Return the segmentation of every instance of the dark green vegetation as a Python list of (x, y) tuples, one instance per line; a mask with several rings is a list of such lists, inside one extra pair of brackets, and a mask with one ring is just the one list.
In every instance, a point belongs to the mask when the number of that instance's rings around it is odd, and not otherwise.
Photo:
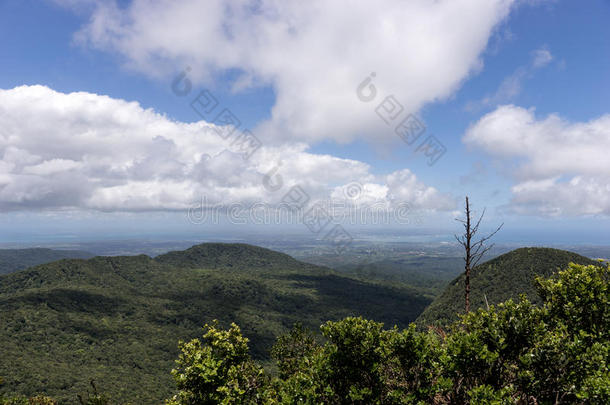
[(413, 324), (407, 329), (384, 329), (383, 324), (358, 317), (350, 317), (337, 322), (327, 322), (320, 328), (327, 341), (318, 345), (307, 331), (298, 326), (279, 339), (273, 350), (279, 373), (270, 377), (248, 354), (248, 339), (243, 337), (237, 324), (225, 329), (209, 324), (202, 338), (182, 344), (177, 368), (172, 371), (178, 390), (167, 405), (248, 404), (272, 405), (279, 404), (437, 404), (498, 405), (521, 404), (535, 405), (586, 404), (605, 405), (610, 403), (610, 268), (595, 265), (585, 266), (571, 264), (550, 279), (537, 278), (541, 305), (534, 305), (524, 297), (470, 313), (446, 331), (418, 332)]
[(405, 326), (416, 318), (431, 300), (416, 290), (399, 283), (368, 282), (348, 277), (326, 268), (300, 262), (287, 255), (248, 245), (228, 244), (203, 244), (181, 252), (172, 252), (153, 259), (145, 255), (125, 257), (97, 257), (87, 260), (62, 260), (0, 277), (0, 377), (5, 378), (0, 393), (50, 394), (63, 403), (76, 403), (76, 393), (86, 391), (92, 378), (111, 397), (138, 404), (157, 404), (173, 392), (170, 371), (178, 354), (177, 341), (190, 339), (201, 334), (201, 325), (217, 318), (224, 328), (232, 322), (241, 324), (245, 336), (250, 338), (253, 357), (268, 363), (269, 350), (276, 338), (298, 321), (313, 329), (325, 321), (360, 315), (394, 325)]
[(44, 248), (30, 248), (26, 249), (0, 249), (0, 274), (6, 274), (40, 264), (47, 263), (67, 258), (86, 259), (93, 257), (94, 255), (87, 252), (76, 250), (56, 250)]
[(417, 288), (433, 296), (439, 295), (448, 284), (452, 280), (463, 271), (463, 259), (459, 257), (442, 257), (409, 255), (404, 257), (381, 260), (369, 263), (351, 264), (332, 267), (340, 272), (356, 276), (360, 278), (402, 282)]
[(179, 267), (190, 268), (222, 269), (229, 268), (237, 270), (263, 272), (271, 272), (288, 270), (294, 268), (305, 269), (309, 268), (313, 271), (320, 271), (322, 267), (300, 262), (286, 254), (256, 246), (244, 244), (214, 243), (207, 243), (193, 246), (186, 250), (170, 252), (156, 257), (154, 261)]
[[(338, 254), (321, 250), (307, 254), (299, 254), (299, 259), (313, 264), (329, 267), (340, 272), (368, 280), (380, 280), (392, 282), (398, 281), (419, 289), (429, 295), (435, 297), (457, 276), (464, 271), (462, 252), (455, 245), (443, 243), (439, 244), (411, 243), (359, 243), (355, 242), (353, 246)], [(506, 252), (495, 249), (491, 254), (495, 255)]]
[[(564, 268), (570, 263), (587, 265), (598, 264), (598, 262), (572, 252), (548, 248), (519, 248), (481, 264), (471, 271), (471, 309), (486, 308), (485, 296), (489, 305), (500, 303), (510, 299), (518, 299), (520, 294), (526, 294), (531, 303), (539, 303), (541, 299), (536, 290), (534, 281), (537, 276), (549, 277), (559, 269)], [(418, 318), (418, 324), (423, 326), (434, 324), (446, 324), (458, 319), (458, 314), (464, 312), (464, 275), (462, 274), (450, 283), (446, 288)]]

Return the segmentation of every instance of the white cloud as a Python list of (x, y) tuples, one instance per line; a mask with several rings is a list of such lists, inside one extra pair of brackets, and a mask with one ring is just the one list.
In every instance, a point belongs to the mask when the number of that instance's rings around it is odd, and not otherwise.
[(440, 193), (437, 189), (427, 186), (418, 180), (415, 174), (408, 169), (403, 169), (384, 176), (378, 176), (375, 180), (381, 183), (369, 182), (352, 182), (336, 187), (332, 192), (330, 197), (334, 200), (344, 199), (349, 204), (359, 207), (372, 207), (391, 209), (402, 203), (406, 203), (418, 209), (445, 211), (454, 209), (456, 205), (454, 198), (447, 194)]
[[(121, 9), (114, 1), (97, 2), (89, 22), (76, 36), (82, 43), (120, 54), (131, 69), (168, 80), (186, 66), (192, 66), (191, 79), (208, 84), (213, 83), (217, 75), (229, 71), (241, 73), (234, 84), (236, 89), (251, 85), (272, 85), (277, 97), (269, 120), (256, 131), (267, 139), (274, 137), (303, 141), (330, 139), (342, 142), (361, 137), (384, 142), (389, 135), (385, 125), (374, 112), (374, 108), (385, 96), (394, 95), (407, 112), (416, 113), (424, 104), (449, 97), (472, 72), (482, 68), (480, 56), (496, 26), (508, 15), (515, 0), (412, 0), (383, 0), (374, 2), (342, 0), (213, 0), (171, 1), (135, 0)], [(371, 71), (376, 73), (374, 84), (378, 91), (377, 99), (367, 104), (356, 98), (356, 88)], [(70, 5), (75, 2), (62, 0), (61, 4)]]
[(548, 48), (544, 47), (538, 49), (533, 52), (533, 57), (532, 66), (535, 68), (539, 68), (547, 65), (553, 60), (553, 56)]
[(514, 166), (512, 173), (516, 182), (512, 189), (513, 197), (510, 208), (519, 213), (537, 213), (545, 215), (610, 215), (610, 160), (607, 155), (610, 148), (610, 113), (587, 122), (579, 122), (573, 123), (553, 114), (543, 118), (536, 118), (533, 109), (526, 109), (512, 105), (505, 105), (486, 115), (468, 129), (463, 139), (465, 143), (481, 148), (503, 162), (504, 167)]
[[(396, 195), (416, 208), (441, 210), (455, 208), (450, 197), (422, 183), (407, 169), (385, 176), (372, 175), (369, 166), (363, 162), (326, 155), (309, 153), (305, 144), (264, 145), (247, 160), (230, 145), (231, 138), (224, 140), (217, 133), (213, 125), (205, 122), (187, 123), (174, 121), (149, 109), (144, 109), (137, 103), (84, 92), (64, 94), (43, 86), (22, 86), (0, 92), (0, 208), (6, 210), (49, 209), (81, 209), (111, 211), (182, 210), (205, 197), (210, 204), (255, 203), (278, 204), (290, 187), (300, 185), (314, 199), (328, 199), (334, 190), (352, 182), (367, 184), (379, 200), (389, 201), (389, 195)], [(275, 191), (262, 182), (266, 173), (276, 185), (280, 173), (282, 187)]]

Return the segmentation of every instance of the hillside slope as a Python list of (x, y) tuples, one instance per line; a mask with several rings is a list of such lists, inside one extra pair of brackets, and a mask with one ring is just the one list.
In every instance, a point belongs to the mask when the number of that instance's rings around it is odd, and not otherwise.
[(6, 274), (44, 263), (48, 263), (66, 258), (72, 258), (85, 259), (93, 257), (94, 255), (85, 251), (73, 250), (60, 250), (44, 248), (28, 248), (26, 249), (0, 249), (0, 274)]
[[(534, 280), (536, 276), (548, 277), (559, 268), (565, 268), (571, 262), (585, 265), (599, 263), (593, 260), (572, 252), (549, 248), (519, 248), (481, 264), (471, 271), (471, 309), (485, 308), (485, 295), (490, 306), (511, 298), (518, 299), (521, 293), (525, 293), (531, 301), (537, 302), (541, 301), (535, 289)], [(447, 286), (443, 293), (434, 300), (418, 318), (417, 323), (423, 326), (438, 323), (445, 324), (457, 319), (457, 314), (464, 312), (464, 274), (462, 273)]]
[(235, 321), (250, 339), (254, 357), (267, 360), (268, 351), (276, 336), (283, 333), (297, 321), (315, 329), (326, 320), (358, 315), (404, 326), (415, 319), (431, 300), (401, 283), (393, 285), (363, 281), (343, 276), (329, 269), (299, 262), (284, 254), (248, 245), (203, 244), (181, 252), (172, 252), (153, 259), (145, 255), (126, 257), (97, 257), (87, 260), (62, 260), (0, 277), (0, 375), (5, 382), (0, 391), (28, 394), (43, 392), (54, 396), (62, 403), (76, 403), (74, 393), (85, 390), (91, 378), (114, 398), (139, 404), (157, 404), (169, 395), (173, 385), (170, 372), (178, 353), (177, 342), (201, 335), (201, 325), (217, 318), (223, 326)]
[(456, 277), (463, 269), (463, 259), (459, 257), (413, 256), (390, 258), (369, 263), (351, 264), (333, 267), (336, 271), (369, 280), (399, 281), (424, 291), (433, 296), (439, 295), (450, 281)]

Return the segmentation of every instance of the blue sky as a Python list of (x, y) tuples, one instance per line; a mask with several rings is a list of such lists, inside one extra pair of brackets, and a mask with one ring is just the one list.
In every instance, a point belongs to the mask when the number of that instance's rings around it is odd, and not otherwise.
[[(28, 231), (50, 233), (59, 227), (68, 235), (99, 233), (125, 234), (137, 227), (152, 233), (172, 229), (177, 233), (194, 231), (184, 213), (203, 196), (216, 205), (244, 204), (245, 210), (258, 202), (275, 206), (290, 186), (302, 185), (314, 200), (337, 200), (353, 182), (359, 186), (357, 199), (347, 201), (357, 209), (382, 203), (392, 211), (397, 200), (408, 204), (420, 221), (416, 226), (450, 230), (464, 195), (470, 195), (478, 207), (487, 207), (489, 223), (506, 222), (509, 234), (537, 234), (544, 243), (563, 230), (589, 242), (610, 243), (610, 177), (608, 171), (610, 84), (610, 4), (606, 1), (506, 1), (412, 2), (382, 1), (373, 9), (364, 2), (351, 10), (321, 2), (313, 9), (291, 2), (279, 10), (268, 2), (230, 1), (126, 2), (5, 0), (0, 2), (0, 109), (3, 163), (0, 169), (0, 204), (7, 242), (13, 234), (27, 239)], [(405, 144), (374, 113), (380, 97), (368, 105), (356, 99), (355, 88), (373, 70), (379, 95), (394, 95), (407, 111), (418, 115), (426, 126), (425, 135), (436, 135), (447, 151), (432, 167), (414, 145)], [(262, 146), (251, 159), (233, 157), (188, 104), (201, 89), (210, 89), (222, 108), (228, 108), (260, 139)], [(281, 161), (285, 190), (273, 193), (261, 186), (260, 178)], [(185, 98), (172, 93), (171, 82), (187, 65), (193, 89)], [(113, 145), (122, 153), (100, 153)], [(130, 111), (122, 100), (140, 104)], [(163, 145), (172, 150), (163, 155)]]

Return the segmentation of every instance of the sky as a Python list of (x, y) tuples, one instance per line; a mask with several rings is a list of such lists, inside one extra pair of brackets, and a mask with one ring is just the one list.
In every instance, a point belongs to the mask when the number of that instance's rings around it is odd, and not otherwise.
[[(92, 0), (0, 0), (0, 241), (145, 235), (212, 235), (222, 229), (237, 233), (255, 229), (278, 234), (292, 228), (323, 239), (337, 225), (348, 234), (373, 229), (457, 233), (456, 222), (468, 194), (478, 214), (485, 210), (485, 227), (504, 223), (502, 239), (510, 240), (610, 244), (610, 18), (610, 2), (601, 0), (385, 0), (381, 1), (177, 0), (96, 1)], [(297, 219), (281, 210), (298, 207)]]

